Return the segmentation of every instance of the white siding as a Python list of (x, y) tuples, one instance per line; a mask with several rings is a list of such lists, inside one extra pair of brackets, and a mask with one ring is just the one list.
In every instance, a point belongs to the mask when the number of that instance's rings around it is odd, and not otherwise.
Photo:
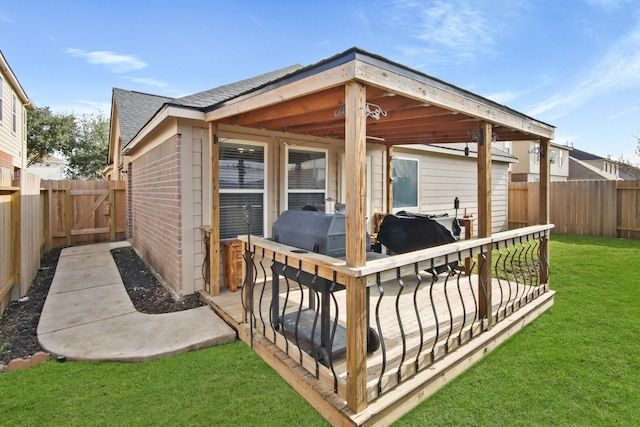
[[(477, 218), (477, 192), (477, 159), (471, 158), (431, 153), (416, 150), (396, 149), (393, 153), (404, 157), (418, 158), (420, 162), (420, 212), (432, 214), (448, 213), (455, 216), (454, 201), (456, 196), (460, 202), (460, 209), (457, 216), (462, 216), (466, 212)], [(492, 232), (507, 231), (508, 179), (508, 164), (494, 161), (492, 165)]]

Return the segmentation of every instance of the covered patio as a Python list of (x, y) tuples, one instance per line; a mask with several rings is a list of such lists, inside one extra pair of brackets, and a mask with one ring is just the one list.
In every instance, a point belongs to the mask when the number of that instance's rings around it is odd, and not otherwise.
[[(211, 107), (205, 116), (210, 125), (210, 184), (209, 272), (220, 272), (219, 165), (220, 131), (234, 127), (322, 138), (326, 143), (344, 145), (346, 168), (346, 257), (340, 259), (305, 251), (257, 236), (244, 236), (248, 266), (242, 293), (220, 293), (219, 275), (211, 274), (208, 300), (212, 307), (238, 330), (239, 335), (334, 425), (389, 424), (553, 304), (553, 294), (548, 285), (548, 240), (552, 225), (548, 225), (549, 147), (555, 128), (477, 95), (375, 55), (355, 48), (297, 71), (267, 85)], [(385, 177), (393, 176), (394, 145), (472, 143), (477, 150), (477, 232), (454, 243), (404, 254), (367, 259), (366, 206), (366, 148), (368, 143), (384, 144), (386, 151)], [(538, 226), (492, 233), (492, 145), (499, 141), (538, 141), (540, 154), (540, 217), (546, 219)], [(386, 213), (393, 213), (393, 185), (388, 177), (384, 193)], [(297, 327), (303, 317), (310, 316), (312, 327), (306, 340)]]

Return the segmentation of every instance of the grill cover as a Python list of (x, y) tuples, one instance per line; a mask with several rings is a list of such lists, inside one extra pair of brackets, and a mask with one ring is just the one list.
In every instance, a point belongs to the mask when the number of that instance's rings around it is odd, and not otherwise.
[(285, 210), (272, 225), (272, 239), (277, 242), (296, 247), (309, 251), (338, 258), (346, 256), (345, 236), (346, 230), (346, 216), (342, 214), (325, 214), (321, 212), (305, 210)]
[(433, 216), (403, 212), (400, 212), (396, 215), (386, 215), (381, 224), (379, 232), (376, 239), (393, 252), (399, 254), (431, 247), (454, 242), (459, 239), (461, 229), (456, 218), (445, 215)]

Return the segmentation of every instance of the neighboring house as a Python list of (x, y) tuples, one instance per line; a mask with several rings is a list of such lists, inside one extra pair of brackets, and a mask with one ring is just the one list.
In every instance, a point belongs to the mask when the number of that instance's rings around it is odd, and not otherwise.
[[(511, 174), (511, 182), (539, 182), (540, 178), (540, 152), (539, 143), (535, 141), (529, 141), (529, 143), (513, 144), (512, 149), (512, 154), (518, 158), (518, 162), (512, 165)], [(567, 146), (551, 143), (550, 154), (550, 162), (551, 164), (550, 177), (551, 182), (562, 181), (567, 181), (569, 174), (569, 159), (572, 148)]]
[(19, 177), (19, 171), (26, 167), (27, 146), (26, 123), (26, 110), (35, 108), (20, 84), (1, 51), (0, 52), (0, 167), (12, 170)]
[(47, 156), (43, 161), (33, 164), (27, 168), (29, 171), (38, 176), (43, 180), (63, 180), (65, 177), (65, 173), (66, 161), (53, 156)]
[[(354, 48), (308, 67), (295, 65), (232, 84), (176, 99), (113, 88), (109, 164), (103, 173), (111, 179), (127, 179), (127, 205), (126, 236), (141, 255), (158, 273), (178, 297), (205, 289), (203, 230), (211, 229), (212, 255), (217, 258), (220, 241), (248, 233), (242, 206), (249, 203), (254, 207), (250, 234), (269, 237), (272, 225), (282, 211), (320, 203), (329, 198), (345, 204), (352, 183), (346, 181), (352, 167), (347, 160), (353, 153), (349, 151), (348, 110), (344, 85), (350, 81), (376, 81), (366, 85), (366, 130), (359, 135), (366, 144), (366, 199), (364, 210), (371, 231), (373, 213), (403, 210), (454, 214), (454, 197), (460, 199), (460, 210), (476, 216), (480, 209), (478, 176), (477, 133), (480, 121), (495, 123), (498, 141), (512, 141), (552, 139), (553, 127), (474, 94), (375, 55)], [(508, 167), (516, 158), (495, 147), (491, 150), (489, 204), (491, 215), (490, 232), (507, 230)], [(213, 261), (211, 275), (212, 281), (223, 274)], [(386, 77), (391, 74), (406, 82), (402, 88)]]
[(616, 162), (618, 169), (619, 177), (624, 180), (640, 180), (640, 168), (623, 162), (618, 161)]
[(612, 160), (587, 152), (572, 147), (570, 158), (570, 163), (569, 180), (616, 180), (621, 179), (620, 175), (619, 162)]

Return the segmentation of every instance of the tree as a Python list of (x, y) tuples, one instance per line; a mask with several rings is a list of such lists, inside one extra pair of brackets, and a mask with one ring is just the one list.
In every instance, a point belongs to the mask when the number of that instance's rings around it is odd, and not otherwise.
[(27, 154), (28, 162), (27, 167), (57, 153), (66, 155), (76, 139), (77, 128), (75, 115), (71, 114), (53, 114), (49, 107), (41, 107), (27, 112)]
[(109, 126), (109, 120), (105, 118), (103, 114), (85, 114), (77, 120), (77, 131), (75, 141), (67, 152), (67, 156), (69, 161), (66, 170), (66, 175), (72, 179), (103, 179), (101, 172), (107, 164), (108, 150)]

